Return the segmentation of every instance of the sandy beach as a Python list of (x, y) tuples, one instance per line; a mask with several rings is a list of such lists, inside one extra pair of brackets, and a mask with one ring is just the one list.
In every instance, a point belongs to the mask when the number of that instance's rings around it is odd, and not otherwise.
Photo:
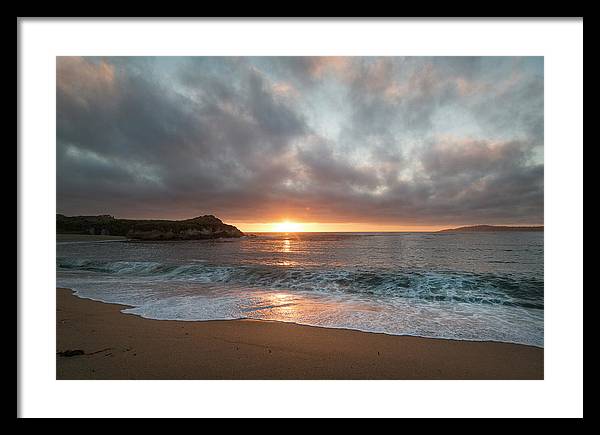
[(313, 327), (288, 323), (245, 320), (194, 322), (151, 320), (120, 312), (127, 307), (77, 298), (68, 288), (57, 290), (57, 379), (433, 379), (543, 379), (543, 348), (504, 343), (456, 341), (370, 333), (348, 330)]
[(121, 236), (101, 235), (75, 234), (62, 234), (58, 233), (56, 236), (56, 241), (60, 243), (69, 242), (85, 242), (108, 241), (122, 241), (127, 240), (126, 237)]

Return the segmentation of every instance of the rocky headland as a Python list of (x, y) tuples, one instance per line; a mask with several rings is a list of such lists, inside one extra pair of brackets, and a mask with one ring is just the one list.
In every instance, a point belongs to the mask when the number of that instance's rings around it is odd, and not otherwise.
[(130, 239), (141, 240), (192, 240), (241, 237), (245, 234), (234, 226), (226, 224), (212, 214), (183, 220), (146, 220), (118, 219), (109, 215), (87, 216), (66, 216), (58, 213), (56, 219), (57, 230), (58, 234), (81, 234), (123, 236)]

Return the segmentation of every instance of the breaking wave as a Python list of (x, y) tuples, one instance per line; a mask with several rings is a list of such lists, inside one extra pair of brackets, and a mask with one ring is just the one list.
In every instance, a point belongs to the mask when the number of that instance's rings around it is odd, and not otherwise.
[(485, 273), (446, 271), (401, 270), (397, 271), (381, 270), (333, 268), (295, 268), (278, 266), (254, 265), (219, 266), (200, 263), (178, 265), (155, 262), (127, 261), (104, 262), (91, 260), (59, 258), (57, 262), (58, 268), (64, 270), (94, 272), (102, 274), (138, 277), (145, 277), (154, 281), (178, 281), (211, 284), (229, 284), (264, 289), (277, 289), (370, 295), (380, 297), (397, 297), (430, 301), (456, 302), (474, 304), (502, 305), (538, 309), (543, 309), (543, 281), (532, 277), (522, 277)]

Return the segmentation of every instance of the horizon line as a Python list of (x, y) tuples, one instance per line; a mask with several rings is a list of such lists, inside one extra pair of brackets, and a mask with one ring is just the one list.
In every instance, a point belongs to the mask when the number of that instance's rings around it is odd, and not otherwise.
[[(544, 224), (502, 224), (478, 223), (456, 224), (418, 224), (414, 225), (386, 223), (379, 224), (367, 222), (309, 222), (296, 220), (292, 218), (283, 218), (279, 220), (267, 222), (241, 222), (234, 220), (216, 218), (225, 224), (234, 226), (244, 233), (272, 233), (276, 234), (295, 233), (397, 233), (436, 232), (467, 227), (485, 226), (500, 227), (514, 227), (529, 228), (544, 227)], [(108, 213), (98, 214), (79, 214), (67, 215), (59, 212), (55, 214), (68, 217), (89, 216), (110, 216), (115, 219), (138, 220), (163, 220), (182, 221), (204, 216), (216, 216), (212, 214), (199, 215), (189, 218), (170, 218), (149, 217), (143, 218), (117, 217)], [(298, 227), (286, 231), (282, 228), (277, 229), (278, 225), (288, 222)]]

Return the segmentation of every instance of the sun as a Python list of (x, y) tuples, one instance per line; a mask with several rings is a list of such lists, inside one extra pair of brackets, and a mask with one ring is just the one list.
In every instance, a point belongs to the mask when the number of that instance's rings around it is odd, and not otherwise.
[(303, 227), (302, 224), (286, 220), (282, 222), (276, 223), (273, 226), (273, 231), (278, 232), (301, 232)]

